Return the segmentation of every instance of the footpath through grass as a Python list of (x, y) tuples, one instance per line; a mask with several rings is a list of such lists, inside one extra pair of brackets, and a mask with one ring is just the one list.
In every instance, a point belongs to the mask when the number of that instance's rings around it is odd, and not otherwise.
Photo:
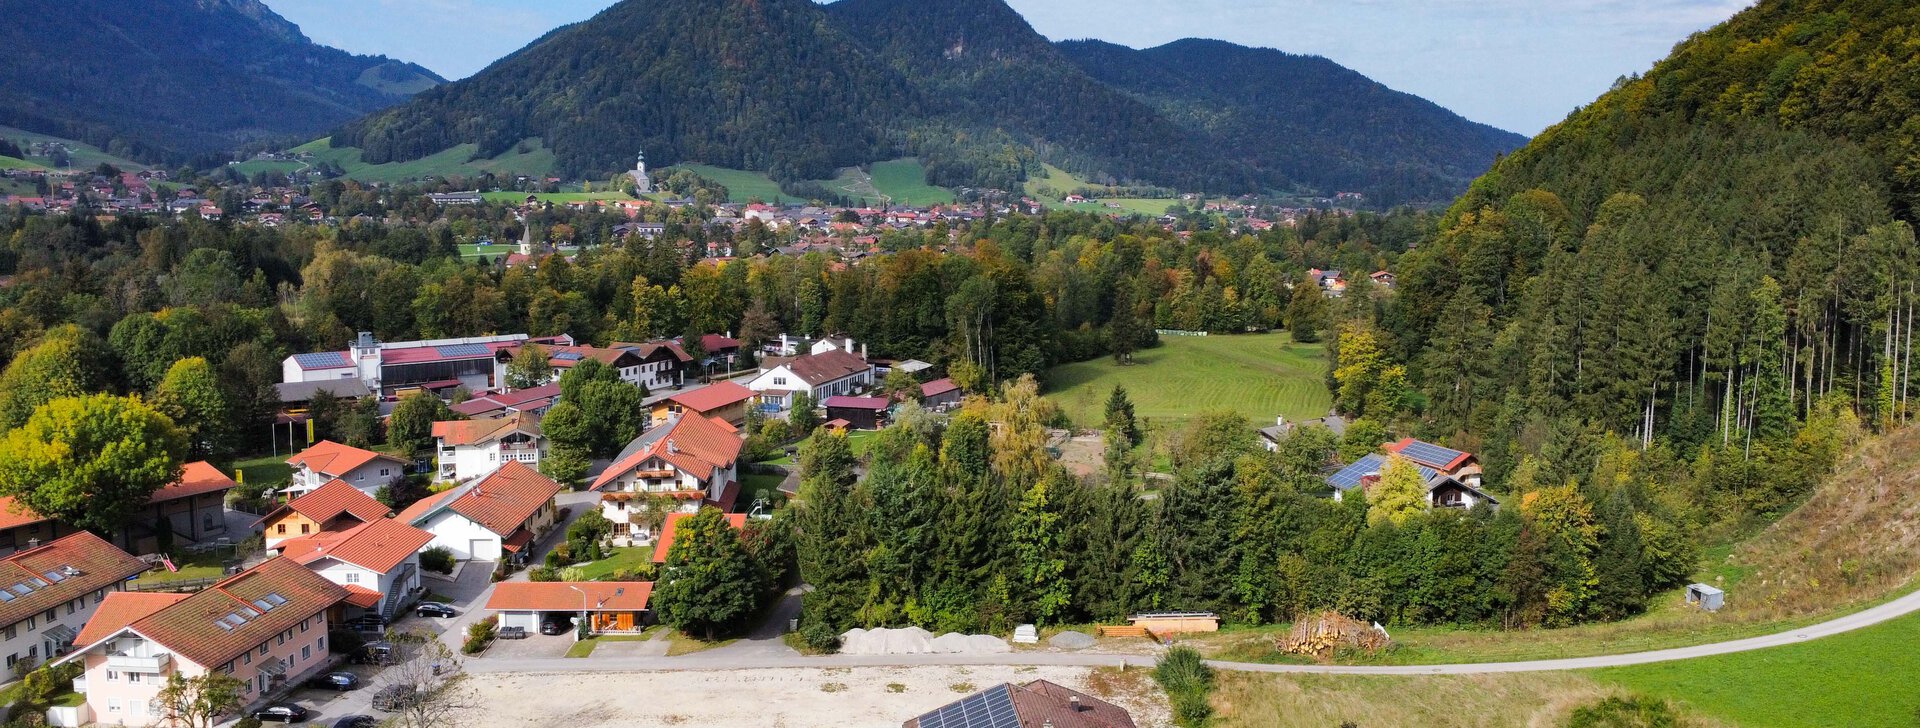
[(1271, 424), (1277, 414), (1297, 421), (1326, 415), (1332, 404), (1325, 385), (1326, 357), (1322, 344), (1296, 344), (1287, 333), (1196, 337), (1162, 337), (1160, 347), (1135, 353), (1133, 364), (1122, 367), (1109, 357), (1059, 366), (1047, 372), (1047, 395), (1062, 407), (1077, 426), (1091, 429), (1101, 426), (1105, 402), (1115, 384), (1125, 386), (1139, 418), (1183, 420), (1205, 411), (1226, 410), (1239, 412), (1257, 425)]

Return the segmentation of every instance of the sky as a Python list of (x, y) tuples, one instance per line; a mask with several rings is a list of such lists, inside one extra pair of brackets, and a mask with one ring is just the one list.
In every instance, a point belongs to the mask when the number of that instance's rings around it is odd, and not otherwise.
[[(1422, 96), (1473, 120), (1531, 136), (1601, 94), (1620, 76), (1644, 71), (1691, 33), (1710, 27), (1750, 4), (1752, 0), (1008, 0), (1039, 32), (1052, 39), (1093, 38), (1144, 48), (1188, 37), (1203, 37), (1326, 57), (1396, 89)], [(420, 64), (452, 80), (469, 76), (558, 26), (589, 18), (614, 0), (265, 0), (270, 7), (298, 25), (316, 42), (363, 54), (381, 54)]]

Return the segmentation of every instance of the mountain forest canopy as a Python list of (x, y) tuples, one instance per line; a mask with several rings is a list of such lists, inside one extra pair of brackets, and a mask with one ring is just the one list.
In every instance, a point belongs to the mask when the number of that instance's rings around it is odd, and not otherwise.
[(114, 154), (160, 164), (221, 157), (246, 142), (266, 139), (310, 137), (330, 127), (393, 104), (445, 80), (419, 66), (382, 57), (358, 56), (310, 42), (297, 28), (257, 0), (0, 0), (0, 46), (8, 49), (0, 58), (0, 124), (82, 141)]
[[(968, 0), (930, 4), (900, 0), (844, 0), (823, 7), (807, 0), (627, 0), (584, 22), (559, 29), (467, 80), (426, 92), (409, 104), (347, 124), (334, 135), (334, 144), (360, 148), (369, 163), (415, 160), (466, 143), (478, 144), (477, 157), (492, 158), (532, 138), (544, 139), (563, 174), (596, 179), (627, 168), (642, 148), (653, 162), (693, 162), (766, 172), (781, 183), (832, 178), (841, 168), (908, 156), (924, 158), (932, 184), (1014, 190), (1045, 161), (1106, 184), (1146, 184), (1222, 193), (1359, 191), (1382, 204), (1450, 199), (1497, 157), (1525, 140), (1460, 118), (1423, 100), (1388, 90), (1330, 62), (1240, 49), (1260, 59), (1259, 72), (1275, 74), (1255, 93), (1215, 91), (1189, 96), (1102, 80), (1038, 33), (1001, 0)], [(1231, 89), (1245, 73), (1206, 54), (1155, 51), (1132, 58), (1209, 89)], [(1359, 115), (1331, 110), (1364, 97)], [(1231, 121), (1212, 121), (1216, 104)]]

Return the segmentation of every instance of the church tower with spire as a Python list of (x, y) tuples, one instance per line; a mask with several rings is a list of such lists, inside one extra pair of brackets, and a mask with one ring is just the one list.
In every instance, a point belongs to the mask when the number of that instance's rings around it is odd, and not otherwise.
[(641, 195), (651, 194), (654, 190), (648, 172), (644, 151), (640, 151), (638, 158), (636, 168), (629, 173), (635, 184), (635, 195)]

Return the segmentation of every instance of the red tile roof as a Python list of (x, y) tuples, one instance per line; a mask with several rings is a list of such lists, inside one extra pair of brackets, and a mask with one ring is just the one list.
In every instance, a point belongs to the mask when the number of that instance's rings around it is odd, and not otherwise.
[[(223, 491), (238, 485), (209, 463), (202, 461), (186, 464), (183, 469), (182, 477), (177, 481), (161, 488), (150, 499), (150, 503), (157, 504), (187, 497)], [(0, 530), (43, 522), (49, 519), (29, 509), (9, 496), (0, 496)]]
[(837, 408), (882, 411), (887, 409), (892, 405), (889, 400), (879, 397), (856, 397), (855, 396), (839, 396), (827, 397), (821, 405), (828, 408)]
[[(328, 581), (290, 559), (275, 558), (205, 589), (129, 624), (128, 628), (160, 644), (170, 652), (203, 667), (218, 667), (347, 598), (347, 589)], [(230, 628), (214, 621), (236, 614), (245, 621)], [(268, 595), (277, 595), (286, 602), (263, 611), (254, 602), (273, 603)]]
[(349, 594), (341, 601), (362, 609), (371, 609), (377, 606), (383, 597), (381, 593), (370, 588), (356, 584), (343, 585)]
[(283, 541), (278, 546), (281, 553), (303, 565), (308, 565), (325, 558), (333, 558), (383, 574), (390, 572), (418, 552), (433, 540), (433, 534), (394, 519), (378, 518), (345, 531), (325, 533)]
[(723, 469), (736, 462), (743, 444), (732, 427), (708, 418), (696, 416), (680, 416), (657, 428), (641, 436), (650, 444), (609, 467), (592, 485), (596, 490), (657, 457), (681, 471), (689, 473), (704, 482), (711, 477), (714, 469)]
[(667, 400), (679, 404), (697, 414), (703, 415), (750, 399), (756, 394), (753, 390), (732, 381), (723, 381), (699, 389), (671, 396)]
[(433, 423), (431, 433), (433, 437), (440, 439), (445, 446), (477, 445), (493, 441), (514, 432), (519, 432), (536, 436), (541, 435), (540, 418), (531, 412), (517, 412), (509, 416), (493, 419), (445, 421)]
[(958, 390), (959, 386), (950, 378), (945, 378), (923, 383), (921, 387), (922, 397), (933, 397), (943, 395)]
[(277, 519), (289, 512), (299, 513), (323, 527), (344, 514), (363, 522), (386, 518), (392, 510), (377, 500), (342, 480), (334, 479), (319, 488), (302, 495), (280, 506), (258, 521), (256, 525), (264, 524)]
[(147, 564), (89, 532), (82, 531), (50, 541), (38, 547), (17, 552), (0, 560), (0, 588), (9, 598), (0, 602), (0, 626), (9, 626), (40, 612), (114, 585), (147, 570)]
[(501, 582), (496, 584), (485, 608), (490, 610), (537, 611), (579, 611), (584, 605), (588, 610), (603, 611), (640, 611), (646, 609), (654, 582)]
[(721, 335), (713, 334), (706, 334), (701, 337), (701, 344), (702, 350), (711, 354), (715, 352), (739, 348), (742, 344), (738, 340)]
[(122, 629), (136, 621), (187, 598), (189, 594), (175, 594), (152, 592), (109, 592), (75, 639), (74, 645), (89, 645)]
[(443, 509), (457, 513), (501, 536), (510, 535), (553, 499), (563, 486), (541, 475), (531, 467), (517, 461), (509, 461), (492, 474), (470, 484), (453, 489), (410, 506), (400, 517), (404, 522), (417, 525), (429, 516)]
[(327, 440), (324, 440), (288, 459), (287, 463), (297, 468), (304, 466), (323, 475), (337, 476), (344, 475), (361, 466), (376, 459), (385, 459), (405, 465), (405, 462), (393, 457)]
[[(675, 539), (678, 523), (695, 515), (690, 513), (674, 513), (669, 515), (656, 542), (652, 558), (653, 562), (657, 564), (665, 562)], [(738, 530), (745, 530), (747, 514), (726, 514), (724, 517), (729, 525)]]

